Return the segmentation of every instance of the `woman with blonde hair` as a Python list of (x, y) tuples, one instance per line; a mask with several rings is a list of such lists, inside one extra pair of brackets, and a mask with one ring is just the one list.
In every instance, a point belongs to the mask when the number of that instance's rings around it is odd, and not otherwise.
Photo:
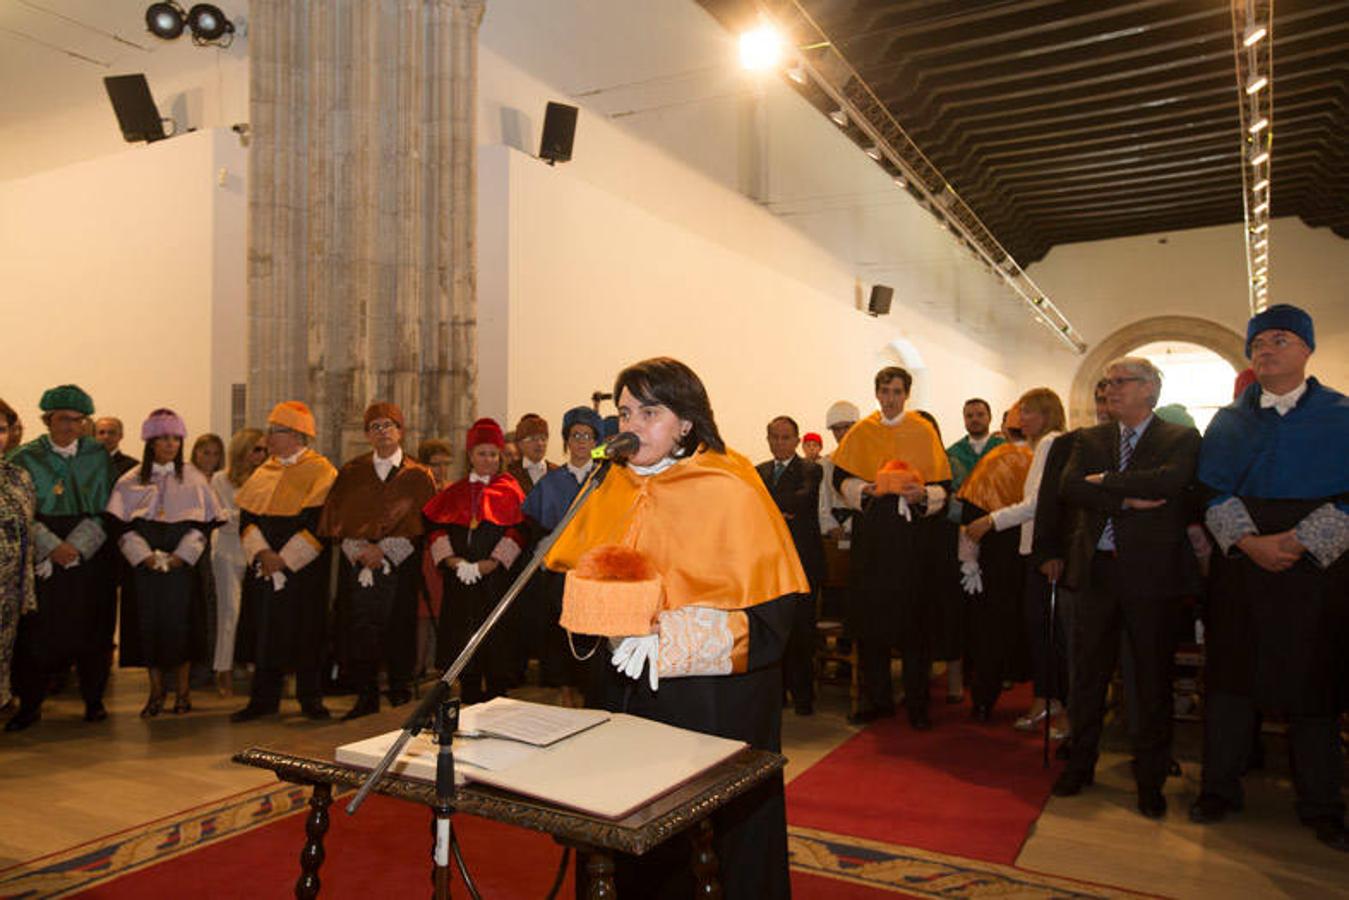
[[(1066, 429), (1066, 419), (1062, 402), (1052, 389), (1041, 387), (1027, 391), (1019, 400), (1022, 430), (1033, 452), (1033, 457), (1025, 479), (1022, 500), (979, 518), (966, 527), (967, 536), (977, 541), (990, 531), (1002, 532), (1019, 525), (1019, 554), (1028, 558), (1032, 549), (1037, 496), (1052, 442)], [(1036, 567), (1027, 565), (1025, 569), (1025, 622), (1032, 658), (1035, 698), (1029, 711), (1018, 719), (1015, 728), (1031, 732), (1041, 725), (1046, 715), (1057, 716), (1053, 733), (1058, 740), (1068, 736), (1066, 711), (1067, 677), (1066, 629), (1056, 622), (1055, 672), (1050, 673), (1048, 665), (1048, 649), (1045, 639), (1045, 623), (1049, 608), (1050, 582)]]
[(225, 467), (211, 475), (211, 483), (228, 516), (228, 521), (214, 532), (211, 557), (216, 597), (216, 623), (213, 668), (216, 674), (217, 689), (221, 696), (231, 696), (236, 631), (240, 612), (242, 581), (246, 566), (245, 555), (240, 541), (239, 512), (235, 494), (252, 473), (268, 457), (264, 432), (258, 429), (245, 427), (230, 439)]

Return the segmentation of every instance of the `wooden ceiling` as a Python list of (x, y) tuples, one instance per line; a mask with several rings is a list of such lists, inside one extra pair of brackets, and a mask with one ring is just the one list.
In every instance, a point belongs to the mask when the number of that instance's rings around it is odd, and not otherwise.
[[(1016, 260), (1026, 266), (1058, 244), (1243, 221), (1238, 106), (1230, 6), (1223, 0), (1106, 0), (698, 0), (729, 29), (738, 33), (763, 10), (783, 22), (809, 17), (915, 143)], [(1272, 215), (1291, 216), (1349, 239), (1349, 1), (1274, 0)], [(797, 88), (824, 113), (833, 107), (828, 98), (809, 84)]]

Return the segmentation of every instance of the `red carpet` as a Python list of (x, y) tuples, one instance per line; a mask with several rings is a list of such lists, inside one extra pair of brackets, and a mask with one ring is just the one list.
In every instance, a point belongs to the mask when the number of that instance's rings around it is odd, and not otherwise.
[(935, 690), (931, 708), (935, 728), (926, 734), (913, 731), (901, 710), (897, 718), (873, 723), (795, 779), (787, 788), (789, 824), (998, 863), (1012, 864), (1046, 800), (1061, 764), (1042, 769), (1041, 736), (1018, 733), (1009, 726), (1030, 703), (1029, 684), (1002, 696), (991, 723), (979, 724), (969, 718), (969, 704), (947, 705)]
[[(299, 871), (298, 856), (305, 839), (303, 812), (94, 886), (73, 896), (106, 900), (182, 900), (190, 885), (198, 886), (191, 892), (203, 900), (228, 900), (290, 896)], [(351, 898), (425, 896), (430, 890), (430, 811), (374, 795), (354, 818), (339, 811), (340, 802), (332, 805), (332, 823), (324, 842), (327, 856), (320, 870), (322, 898)], [(551, 887), (562, 849), (545, 835), (469, 816), (455, 818), (457, 835), (480, 892), (488, 898), (543, 898)], [(793, 894), (799, 900), (872, 900), (903, 895), (813, 874), (792, 872)], [(571, 867), (558, 897), (574, 897)], [(457, 897), (466, 895), (456, 872), (452, 890)]]

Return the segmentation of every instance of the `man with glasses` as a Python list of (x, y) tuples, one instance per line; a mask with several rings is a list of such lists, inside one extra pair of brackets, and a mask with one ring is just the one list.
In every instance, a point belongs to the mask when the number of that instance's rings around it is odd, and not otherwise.
[(240, 512), (240, 539), (250, 571), (245, 575), (236, 656), (256, 665), (248, 704), (231, 715), (231, 721), (244, 722), (278, 712), (284, 672), (295, 671), (297, 699), (306, 718), (323, 721), (331, 717), (322, 701), (321, 670), (325, 658), (328, 569), (324, 544), (316, 537), (320, 515), (337, 473), (329, 461), (306, 445), (316, 434), (316, 424), (310, 409), (299, 400), (278, 403), (267, 418), (268, 459), (251, 474), (235, 496)]
[(113, 571), (105, 545), (107, 535), (101, 520), (114, 477), (105, 447), (93, 438), (80, 436), (95, 408), (89, 395), (76, 385), (63, 385), (45, 391), (39, 403), (49, 433), (18, 448), (10, 461), (28, 471), (36, 488), (37, 503), (34, 539), (37, 610), (20, 619), (15, 647), (13, 683), (21, 704), (18, 713), (5, 724), (6, 731), (22, 730), (39, 721), (48, 678), (75, 663), (87, 722), (97, 722), (108, 718), (103, 699), (110, 667), (111, 628), (104, 630)]
[[(603, 424), (597, 412), (588, 407), (578, 406), (567, 411), (563, 418), (562, 434), (567, 455), (567, 463), (548, 472), (528, 495), (522, 506), (532, 544), (536, 543), (555, 529), (578, 494), (581, 486), (593, 467), (591, 452), (597, 445)], [(540, 681), (545, 686), (561, 688), (561, 699), (564, 705), (581, 706), (581, 692), (592, 692), (586, 663), (572, 659), (566, 632), (558, 625), (565, 579), (563, 574), (541, 569), (534, 577), (522, 601), (535, 606), (537, 618), (543, 625), (540, 640)], [(593, 642), (587, 639), (577, 649), (583, 655)], [(603, 654), (594, 654), (592, 659), (600, 659)]]
[(1201, 437), (1195, 429), (1166, 422), (1152, 415), (1161, 390), (1161, 372), (1145, 357), (1123, 357), (1106, 366), (1106, 397), (1113, 420), (1079, 432), (1061, 478), (1061, 492), (1071, 518), (1064, 582), (1077, 590), (1073, 620), (1071, 691), (1069, 705), (1073, 739), (1069, 764), (1052, 789), (1057, 796), (1073, 796), (1093, 783), (1109, 682), (1115, 669), (1123, 631), (1133, 652), (1138, 719), (1134, 740), (1138, 811), (1148, 818), (1162, 818), (1167, 808), (1162, 792), (1170, 758), (1172, 698), (1170, 676), (1179, 599), (1198, 588), (1198, 571), (1185, 529), (1189, 519), (1186, 498), (1192, 487)]
[(326, 500), (319, 526), (320, 535), (338, 542), (341, 551), (338, 612), (341, 629), (338, 654), (358, 692), (357, 702), (343, 719), (353, 719), (379, 711), (378, 670), (382, 662), (387, 669), (390, 701), (395, 707), (410, 700), (412, 668), (415, 661), (416, 606), (420, 573), (418, 550), (423, 530), (420, 510), (435, 493), (434, 477), (426, 467), (406, 457), (401, 446), (405, 420), (400, 406), (381, 401), (370, 405), (364, 413), (365, 431), (372, 450), (343, 465)]
[(1212, 600), (1206, 615), (1205, 740), (1202, 792), (1190, 810), (1190, 819), (1201, 824), (1215, 823), (1243, 806), (1241, 783), (1257, 709), (1287, 714), (1297, 814), (1328, 847), (1349, 852), (1341, 790), (1343, 767), (1337, 723), (1346, 687), (1346, 618), (1349, 608), (1349, 469), (1344, 454), (1349, 441), (1349, 399), (1305, 373), (1315, 345), (1313, 321), (1304, 310), (1280, 303), (1249, 320), (1246, 347), (1257, 381), (1213, 418), (1200, 455), (1199, 479), (1210, 492), (1205, 522), (1222, 552), (1214, 554)]

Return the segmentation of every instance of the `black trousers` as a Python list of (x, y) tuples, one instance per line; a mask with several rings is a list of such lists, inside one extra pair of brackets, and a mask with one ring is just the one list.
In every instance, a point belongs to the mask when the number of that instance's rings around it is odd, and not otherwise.
[(932, 598), (872, 590), (866, 599), (874, 608), (897, 610), (899, 617), (899, 635), (896, 641), (873, 635), (863, 634), (857, 635), (859, 662), (862, 671), (863, 691), (870, 708), (887, 710), (893, 708), (893, 679), (891, 673), (891, 649), (897, 642), (901, 651), (905, 705), (910, 714), (928, 711), (932, 660), (931, 644)]
[(803, 594), (792, 600), (793, 618), (783, 659), (783, 688), (790, 693), (794, 705), (809, 705), (814, 703), (815, 601), (813, 594)]
[(1029, 643), (1033, 667), (1035, 696), (1055, 699), (1066, 703), (1069, 686), (1068, 670), (1069, 666), (1067, 630), (1068, 620), (1061, 589), (1056, 597), (1053, 633), (1052, 661), (1048, 639), (1048, 630), (1051, 584), (1034, 566), (1026, 566), (1024, 618), (1025, 633)]
[[(275, 668), (257, 668), (254, 673), (250, 691), (249, 705), (264, 708), (275, 709), (279, 706), (283, 682), (283, 670)], [(306, 666), (295, 670), (297, 699), (303, 706), (322, 702), (321, 674), (319, 668)]]
[[(1305, 822), (1324, 818), (1342, 819), (1346, 810), (1342, 797), (1343, 765), (1340, 749), (1337, 717), (1328, 714), (1323, 716), (1290, 715), (1289, 745), (1298, 816)], [(1241, 780), (1251, 750), (1251, 738), (1255, 726), (1256, 708), (1251, 698), (1220, 692), (1210, 692), (1205, 696), (1204, 748), (1202, 782), (1202, 793), (1214, 794), (1238, 806), (1244, 801)]]
[(1130, 595), (1121, 591), (1121, 573), (1114, 555), (1097, 551), (1092, 560), (1089, 585), (1077, 596), (1073, 619), (1074, 634), (1072, 688), (1068, 704), (1073, 734), (1070, 770), (1092, 772), (1098, 757), (1107, 690), (1118, 660), (1121, 630), (1126, 636), (1135, 658), (1134, 680), (1138, 698), (1138, 729), (1133, 741), (1139, 789), (1160, 789), (1166, 778), (1171, 742), (1172, 687), (1171, 682), (1175, 634), (1174, 623), (1179, 601), (1172, 597)]
[(78, 648), (69, 656), (51, 656), (44, 654), (27, 632), (31, 627), (31, 616), (20, 617), (16, 638), (11, 679), (13, 692), (19, 699), (21, 708), (27, 710), (39, 710), (45, 698), (50, 677), (67, 671), (72, 659), (76, 667), (81, 696), (87, 707), (94, 707), (102, 702), (110, 672), (109, 651), (101, 645)]

